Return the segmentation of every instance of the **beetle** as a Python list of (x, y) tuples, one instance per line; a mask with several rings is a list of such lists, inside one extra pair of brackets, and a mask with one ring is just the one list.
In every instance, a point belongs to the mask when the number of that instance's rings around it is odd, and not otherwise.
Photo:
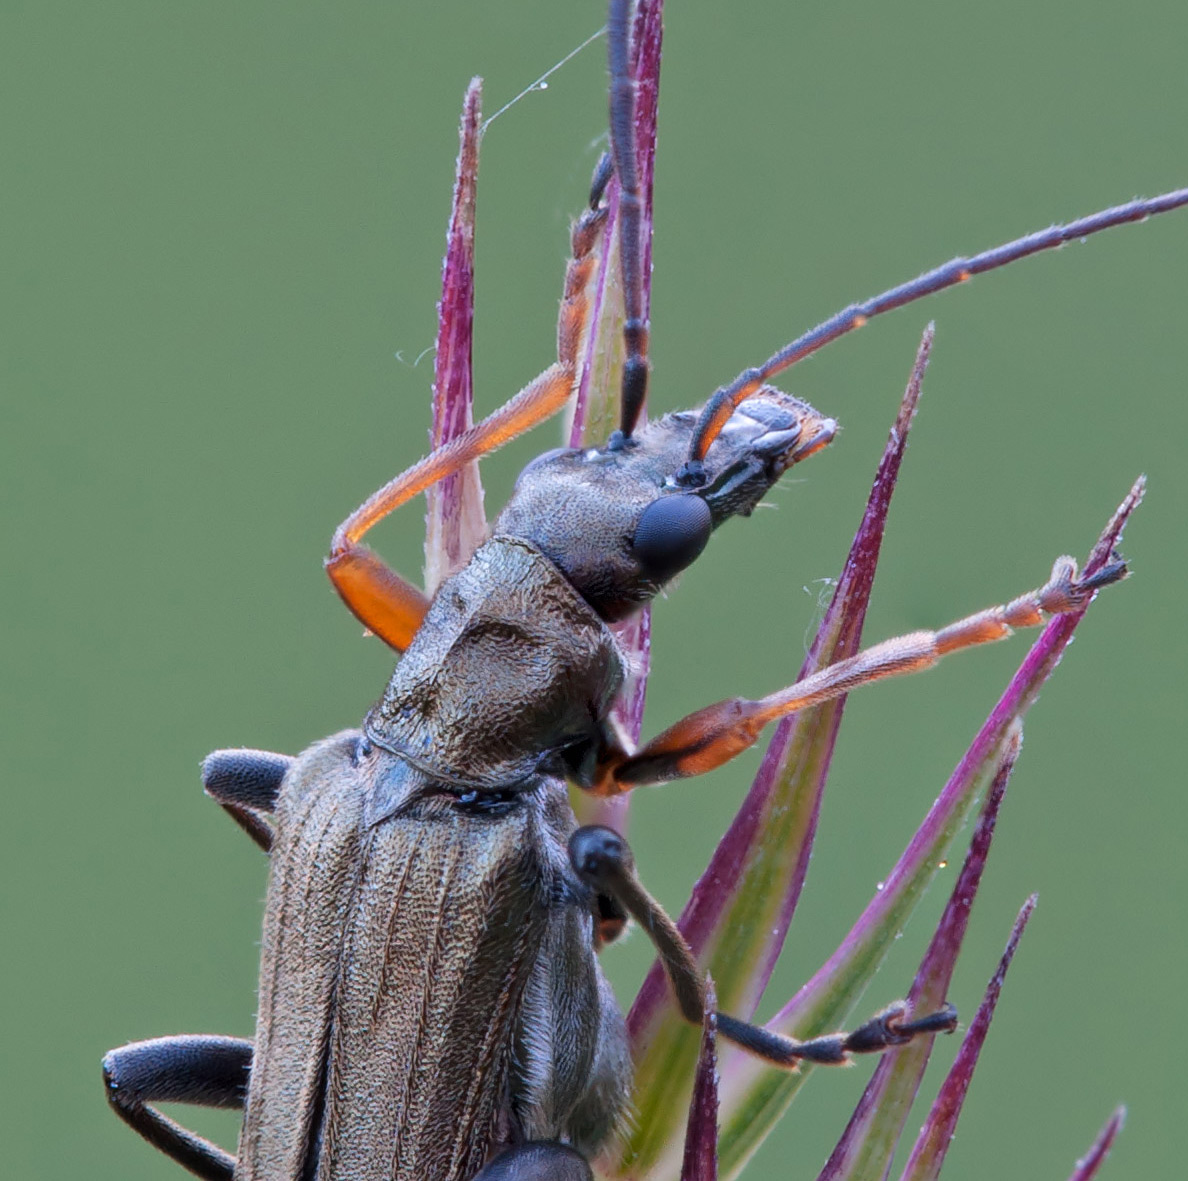
[[(632, 86), (628, 69), (630, 5), (614, 0), (610, 20), (612, 166), (621, 187), (621, 269), (627, 308), (621, 423), (603, 448), (551, 451), (525, 469), (490, 538), (430, 602), (361, 543), (370, 526), (427, 487), (558, 411), (571, 394), (575, 368), (573, 325), (585, 321), (583, 270), (602, 227), (608, 168), (597, 173), (587, 213), (575, 228), (557, 362), (491, 417), (381, 489), (337, 530), (326, 567), (348, 607), (403, 657), (383, 697), (360, 728), (323, 741), (295, 760), (262, 752), (218, 751), (204, 763), (204, 785), (272, 854), (257, 1039), (169, 1038), (122, 1047), (104, 1060), (108, 1096), (120, 1117), (201, 1177), (588, 1177), (586, 1160), (622, 1119), (630, 1086), (622, 1022), (594, 954), (630, 914), (656, 942), (684, 1016), (700, 1022), (706, 999), (696, 966), (677, 930), (639, 883), (626, 842), (606, 828), (577, 828), (563, 789), (567, 779), (604, 796), (711, 769), (745, 749), (770, 720), (879, 678), (924, 668), (946, 653), (1000, 638), (1051, 613), (1079, 609), (1096, 590), (1124, 576), (1120, 561), (1085, 579), (1063, 558), (1040, 589), (936, 631), (894, 639), (757, 702), (731, 700), (695, 713), (636, 750), (609, 721), (624, 662), (607, 624), (629, 616), (699, 556), (713, 530), (732, 516), (747, 515), (786, 470), (830, 444), (837, 423), (768, 383), (776, 373), (875, 315), (1043, 248), (1187, 203), (1188, 191), (1134, 203), (953, 263), (840, 313), (715, 393), (702, 409), (641, 423), (650, 366), (642, 304), (640, 186), (634, 163)], [(833, 1062), (954, 1026), (952, 1009), (909, 1017), (896, 1005), (853, 1032), (793, 1043), (721, 1013), (719, 1034), (775, 1063)], [(172, 1099), (248, 1108), (238, 1161), (163, 1117), (150, 1103)]]

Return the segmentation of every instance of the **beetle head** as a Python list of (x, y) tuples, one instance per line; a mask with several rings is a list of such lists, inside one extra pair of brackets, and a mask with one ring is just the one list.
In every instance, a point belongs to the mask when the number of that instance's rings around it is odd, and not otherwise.
[(699, 465), (688, 464), (690, 442), (699, 418), (697, 411), (673, 413), (647, 424), (628, 445), (617, 449), (559, 449), (539, 457), (523, 469), (509, 503), (496, 522), (495, 531), (524, 538), (540, 548), (605, 620), (620, 619), (654, 596), (663, 585), (697, 558), (713, 530), (731, 516), (747, 516), (788, 468), (831, 442), (838, 424), (776, 388), (765, 386), (736, 409)]

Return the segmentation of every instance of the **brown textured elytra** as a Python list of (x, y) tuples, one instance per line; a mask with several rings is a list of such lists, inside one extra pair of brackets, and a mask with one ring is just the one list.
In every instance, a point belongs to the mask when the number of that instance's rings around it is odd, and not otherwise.
[[(497, 818), (464, 804), (408, 764), (370, 746), (359, 732), (346, 732), (313, 746), (288, 774), (279, 796), (263, 944), (256, 1052), (236, 1178), (264, 1181), (310, 1176), (393, 1181), (465, 1181), (480, 1171), (494, 1144), (565, 1136), (587, 1152), (603, 1140), (620, 1114), (601, 1091), (626, 1095), (626, 1053), (622, 1022), (592, 954), (589, 911), (577, 904), (581, 888), (569, 864), (565, 845), (574, 823), (562, 782), (540, 776)], [(377, 795), (389, 803), (394, 814), (369, 822), (368, 811)], [(563, 1030), (565, 1054), (548, 1054)], [(590, 1078), (604, 1079), (592, 1103)]]

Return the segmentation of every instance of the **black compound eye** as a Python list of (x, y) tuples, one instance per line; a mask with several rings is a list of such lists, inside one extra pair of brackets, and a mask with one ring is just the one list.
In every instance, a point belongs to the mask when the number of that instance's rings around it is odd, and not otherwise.
[(711, 513), (706, 501), (696, 494), (671, 494), (654, 501), (644, 509), (637, 523), (632, 543), (632, 549), (646, 576), (660, 583), (667, 581), (693, 562), (704, 549), (712, 529)]

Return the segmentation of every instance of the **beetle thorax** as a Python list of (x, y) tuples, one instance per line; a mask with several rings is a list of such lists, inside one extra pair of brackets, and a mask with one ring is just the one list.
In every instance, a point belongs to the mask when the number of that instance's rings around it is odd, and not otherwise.
[(557, 770), (569, 750), (594, 745), (623, 675), (623, 658), (608, 628), (547, 558), (526, 541), (498, 536), (482, 545), (465, 568), (442, 585), (418, 634), (398, 666), (384, 695), (367, 720), (367, 734), (380, 745), (406, 756), (446, 782), (483, 788), (512, 786), (539, 772)]

